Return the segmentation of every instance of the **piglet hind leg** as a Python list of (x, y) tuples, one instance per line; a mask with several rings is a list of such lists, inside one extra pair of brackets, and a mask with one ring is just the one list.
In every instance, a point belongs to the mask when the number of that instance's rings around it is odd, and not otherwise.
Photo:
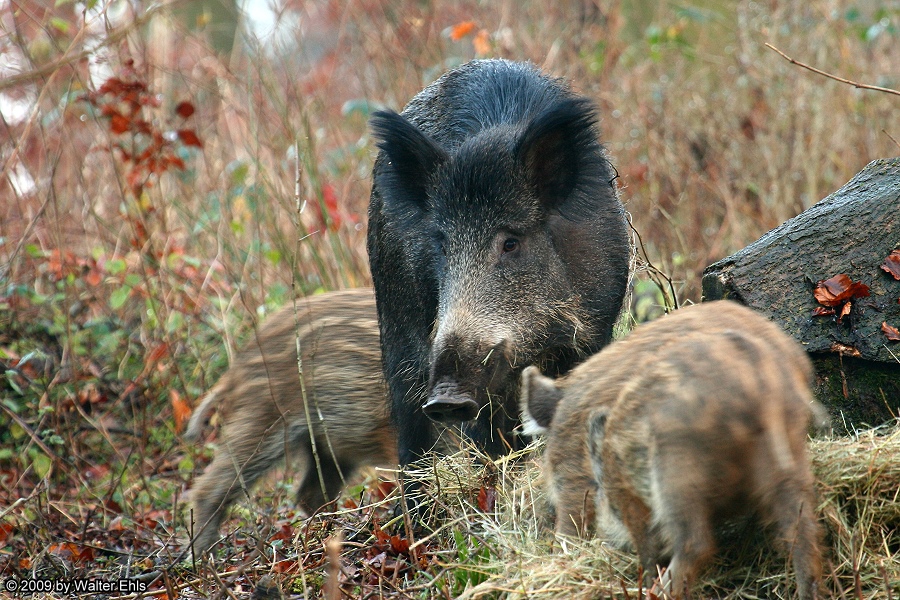
[(792, 560), (800, 600), (814, 600), (821, 598), (819, 588), (822, 574), (821, 557), (819, 545), (819, 529), (815, 516), (814, 496), (808, 484), (792, 479), (775, 486), (769, 499), (769, 520), (774, 524), (776, 533), (787, 554)]
[(284, 457), (284, 447), (283, 436), (273, 436), (266, 445), (258, 443), (248, 436), (239, 437), (232, 443), (226, 441), (224, 446), (218, 450), (212, 462), (191, 492), (193, 507), (193, 552), (198, 556), (207, 552), (219, 537), (218, 530), (229, 508), (242, 494), (246, 494), (269, 468)]
[(345, 485), (345, 478), (349, 478), (356, 470), (355, 466), (344, 462), (335, 460), (326, 449), (320, 455), (318, 463), (312, 455), (307, 458), (308, 466), (297, 491), (297, 501), (301, 508), (308, 514), (314, 514), (337, 498)]

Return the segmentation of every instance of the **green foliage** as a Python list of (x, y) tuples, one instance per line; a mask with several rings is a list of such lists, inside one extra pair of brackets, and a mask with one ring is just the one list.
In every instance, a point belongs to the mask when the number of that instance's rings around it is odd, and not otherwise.
[(487, 580), (493, 570), (486, 566), (493, 559), (490, 548), (484, 542), (461, 530), (454, 529), (452, 534), (456, 549), (457, 564), (453, 567), (453, 584), (450, 591), (453, 595), (457, 595), (470, 587), (475, 586)]

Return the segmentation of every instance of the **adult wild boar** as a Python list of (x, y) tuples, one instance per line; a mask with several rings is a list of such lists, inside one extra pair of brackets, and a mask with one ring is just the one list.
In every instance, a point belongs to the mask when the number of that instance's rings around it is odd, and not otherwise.
[(543, 75), (531, 65), (499, 60), (475, 60), (450, 71), (413, 98), (401, 113), (377, 112), (370, 121), (380, 152), (374, 168), (367, 244), (378, 309), (384, 366), (402, 465), (432, 449), (435, 435), (426, 418), (445, 423), (467, 422), (462, 429), (481, 447), (496, 456), (517, 443), (510, 434), (517, 422), (518, 375), (527, 364), (539, 364), (544, 371), (558, 376), (609, 342), (626, 289), (630, 248), (623, 208), (617, 197), (614, 172), (598, 140), (594, 108), (560, 80)]
[(657, 574), (657, 566), (668, 566), (661, 583), (668, 593), (679, 597), (716, 550), (716, 533), (729, 518), (754, 515), (772, 526), (784, 551), (792, 556), (799, 594), (803, 600), (815, 599), (821, 575), (813, 479), (806, 450), (806, 439), (811, 413), (820, 427), (828, 421), (823, 409), (814, 402), (810, 390), (812, 367), (805, 351), (777, 326), (747, 308), (725, 301), (688, 307), (640, 327), (623, 340), (615, 342), (556, 382), (543, 376), (533, 366), (523, 371), (522, 417), (534, 432), (549, 428), (544, 469), (550, 498), (556, 509), (556, 530), (563, 534), (584, 534), (595, 527), (610, 542), (635, 547), (648, 574)]
[[(390, 425), (386, 391), (381, 369), (378, 327), (372, 289), (330, 292), (296, 301), (299, 309), (288, 306), (267, 319), (193, 413), (184, 438), (196, 441), (213, 409), (219, 407), (222, 427), (214, 459), (190, 491), (193, 510), (194, 551), (199, 555), (209, 549), (218, 537), (218, 528), (231, 504), (250, 489), (267, 470), (287, 457), (299, 465), (301, 480), (297, 494), (298, 504), (310, 514), (338, 496), (346, 480), (360, 467), (368, 465), (396, 468), (396, 440)], [(302, 388), (298, 367), (298, 337), (303, 369)]]

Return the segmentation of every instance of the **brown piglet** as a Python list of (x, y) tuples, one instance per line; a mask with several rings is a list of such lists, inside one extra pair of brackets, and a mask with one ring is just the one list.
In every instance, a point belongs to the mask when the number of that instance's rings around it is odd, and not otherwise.
[(584, 535), (594, 530), (617, 546), (635, 548), (647, 573), (656, 574), (659, 567), (667, 567), (658, 584), (667, 594), (678, 597), (689, 589), (696, 575), (716, 552), (716, 532), (731, 518), (755, 515), (773, 529), (783, 550), (792, 557), (800, 599), (816, 599), (822, 574), (814, 486), (805, 442), (812, 415), (820, 427), (827, 426), (827, 416), (811, 395), (812, 366), (802, 347), (766, 318), (734, 302), (722, 301), (686, 307), (638, 328), (555, 381), (543, 376), (534, 366), (523, 371), (521, 405), (530, 432), (547, 432), (545, 467), (549, 496), (556, 509), (556, 529), (559, 534)]
[[(214, 459), (190, 491), (193, 510), (193, 549), (198, 556), (210, 549), (218, 537), (218, 529), (230, 505), (247, 492), (268, 469), (286, 458), (297, 463), (302, 479), (296, 496), (300, 506), (311, 514), (337, 497), (349, 477), (362, 466), (397, 467), (396, 437), (390, 424), (386, 390), (382, 372), (378, 326), (372, 289), (362, 289), (327, 293), (298, 300), (296, 312), (291, 305), (270, 316), (236, 356), (228, 370), (211, 389), (191, 417), (185, 439), (198, 440), (213, 408), (218, 408), (222, 426)], [(302, 360), (298, 363), (298, 346)]]

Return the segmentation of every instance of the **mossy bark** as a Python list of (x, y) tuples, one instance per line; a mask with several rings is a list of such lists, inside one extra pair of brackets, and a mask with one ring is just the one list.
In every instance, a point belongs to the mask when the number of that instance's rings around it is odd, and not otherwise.
[[(900, 158), (872, 161), (844, 187), (736, 253), (711, 265), (703, 272), (703, 300), (730, 298), (762, 312), (779, 324), (814, 354), (818, 377), (817, 398), (830, 409), (839, 427), (844, 420), (850, 428), (862, 423), (877, 425), (900, 413), (900, 342), (890, 342), (881, 329), (884, 322), (900, 328), (900, 282), (880, 268), (887, 256), (900, 245)], [(853, 299), (850, 312), (839, 323), (834, 316), (813, 317), (813, 312), (819, 305), (812, 293), (817, 282), (843, 273), (869, 287), (869, 297)]]

